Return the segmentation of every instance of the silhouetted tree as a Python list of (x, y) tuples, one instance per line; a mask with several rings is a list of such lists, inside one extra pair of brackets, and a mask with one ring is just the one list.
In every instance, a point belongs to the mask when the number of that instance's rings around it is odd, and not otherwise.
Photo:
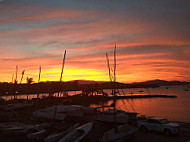
[[(26, 82), (27, 80), (27, 84), (32, 84), (34, 82), (33, 79), (34, 78), (28, 78), (27, 76)], [(28, 99), (28, 92), (27, 94), (27, 101)], [(28, 87), (29, 87), (29, 86), (28, 85)]]
[(30, 78), (26, 77), (28, 78), (25, 80), (27, 80), (27, 84), (32, 84), (34, 82), (33, 79), (34, 78)]
[(14, 84), (17, 84), (18, 82), (15, 78)]

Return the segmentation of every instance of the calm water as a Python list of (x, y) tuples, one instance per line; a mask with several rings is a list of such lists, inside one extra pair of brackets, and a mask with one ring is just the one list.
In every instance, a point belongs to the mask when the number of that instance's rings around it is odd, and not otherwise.
[[(133, 110), (130, 105), (131, 104), (134, 108), (136, 112), (149, 116), (153, 116), (162, 117), (166, 118), (170, 120), (188, 122), (190, 123), (190, 90), (189, 86), (171, 86), (169, 87), (164, 87), (154, 88), (144, 89), (140, 88), (132, 89), (124, 89), (125, 94), (130, 95), (131, 95), (131, 92), (135, 94), (132, 95), (139, 94), (158, 94), (175, 95), (178, 97), (176, 98), (147, 98), (139, 99), (117, 100), (116, 105), (118, 109), (121, 109), (126, 111), (130, 111), (132, 112)], [(112, 103), (112, 101), (109, 101), (105, 104), (109, 104), (108, 105)], [(189, 91), (184, 91), (185, 87), (189, 89)], [(110, 90), (107, 90), (108, 93), (110, 93)], [(142, 90), (144, 92), (138, 92)], [(96, 105), (91, 105), (94, 106), (98, 106)]]
[[(121, 100), (117, 100), (116, 105), (118, 109), (121, 109), (126, 111), (130, 111), (132, 112), (133, 110), (130, 105), (131, 104), (134, 108), (136, 112), (149, 116), (154, 116), (167, 118), (170, 120), (188, 122), (190, 123), (190, 90), (189, 86), (164, 86), (166, 87), (152, 88), (147, 89), (141, 88), (129, 89), (125, 89), (123, 90), (126, 95), (131, 95), (144, 94), (158, 94), (175, 95), (178, 97), (176, 98), (152, 98), (134, 99), (130, 99), (126, 100), (126, 99)], [(72, 91), (67, 94), (72, 95), (81, 93), (81, 91)], [(25, 95), (21, 95), (17, 97), (19, 98), (25, 98), (26, 100), (27, 96)], [(12, 96), (3, 96), (4, 99), (11, 99)], [(37, 96), (35, 95), (29, 95), (29, 99), (34, 98)], [(111, 91), (112, 90), (104, 90), (110, 95)], [(49, 95), (47, 94), (40, 94), (40, 97)], [(108, 101), (106, 104), (108, 105), (112, 103), (112, 101)], [(101, 106), (92, 104), (91, 107)], [(189, 89), (189, 91), (184, 91), (185, 87)], [(121, 89), (120, 92), (123, 96)]]

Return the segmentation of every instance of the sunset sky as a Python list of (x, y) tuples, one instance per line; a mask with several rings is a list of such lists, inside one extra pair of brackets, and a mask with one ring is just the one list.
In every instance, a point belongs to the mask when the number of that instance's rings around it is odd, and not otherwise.
[(0, 82), (11, 82), (13, 73), (15, 77), (16, 64), (18, 67), (18, 81), (20, 81), (22, 71), (25, 70), (24, 83), (27, 77), (32, 77), (36, 83), (38, 79), (39, 66), (42, 65), (42, 72), (41, 81), (58, 81), (60, 77), (62, 60), (64, 51), (67, 51), (65, 67), (63, 74), (63, 81), (84, 79), (86, 80), (109, 81), (106, 58), (105, 54), (108, 53), (111, 65), (113, 65), (113, 50), (116, 43), (117, 47), (117, 81), (126, 83), (143, 81), (155, 79), (171, 80), (190, 81), (190, 0), (147, 0), (143, 1), (139, 0), (49, 0), (0, 0)]

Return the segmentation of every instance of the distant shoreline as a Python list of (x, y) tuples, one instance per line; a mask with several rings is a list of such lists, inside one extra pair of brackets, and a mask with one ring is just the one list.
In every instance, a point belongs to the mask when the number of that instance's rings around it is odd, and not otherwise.
[[(87, 93), (97, 91), (97, 92), (106, 89), (111, 89), (115, 87), (118, 89), (138, 88), (154, 88), (162, 86), (184, 85), (190, 85), (190, 82), (170, 81), (158, 80), (154, 80), (143, 82), (127, 84), (116, 82), (116, 84), (114, 86), (112, 82), (106, 82), (86, 81), (79, 81), (75, 80), (77, 81), (61, 82), (43, 82), (31, 84), (18, 84), (4, 83), (0, 83), (0, 92), (1, 96), (6, 95), (15, 95), (20, 94), (18, 95), (25, 94), (36, 94), (41, 93), (39, 94), (47, 93), (51, 94), (59, 92), (74, 91), (82, 91)], [(190, 89), (190, 86), (187, 86), (189, 87), (184, 89)]]

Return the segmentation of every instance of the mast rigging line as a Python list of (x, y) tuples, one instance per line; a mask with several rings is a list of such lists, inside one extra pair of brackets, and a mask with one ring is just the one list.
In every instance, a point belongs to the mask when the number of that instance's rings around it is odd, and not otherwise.
[[(126, 99), (129, 104), (135, 113), (135, 108), (133, 106), (129, 101), (130, 100)], [(129, 111), (127, 107), (126, 108), (126, 104), (123, 99), (121, 99), (127, 111)], [(118, 92), (121, 97), (121, 94), (118, 88), (116, 87), (118, 89), (116, 89)], [(124, 96), (125, 94), (123, 90), (122, 88), (121, 90), (123, 94)], [(112, 93), (112, 95), (113, 95), (113, 94)], [(122, 104), (122, 106), (123, 106), (123, 105)]]
[[(129, 111), (123, 99), (121, 99), (127, 111)], [(121, 95), (119, 91), (119, 89), (117, 89), (119, 94), (120, 95)]]
[[(114, 98), (114, 103), (113, 101), (114, 105), (114, 110), (115, 108), (115, 90), (116, 90), (120, 93), (118, 94), (121, 95), (119, 89), (114, 89), (116, 88), (116, 82), (115, 84), (116, 80), (116, 46), (115, 44), (114, 53), (114, 68), (113, 73), (114, 71), (114, 76), (111, 75), (111, 71), (110, 67), (109, 58), (108, 54), (106, 52), (107, 63), (109, 74), (109, 78), (112, 85), (113, 82), (114, 88), (113, 90), (112, 88), (112, 94)], [(128, 98), (127, 101), (135, 113), (135, 110), (131, 103), (128, 101)], [(124, 104), (127, 111), (128, 111), (128, 110), (125, 103), (123, 99), (122, 100), (123, 104)], [(123, 90), (122, 88), (121, 90), (123, 94), (124, 96), (125, 94)]]
[[(129, 99), (126, 99), (129, 104), (135, 113), (135, 110), (133, 106), (128, 100)], [(121, 90), (123, 94), (124, 96), (125, 94), (122, 88)]]
[(25, 70), (22, 71), (22, 76), (20, 82), (21, 85), (22, 81), (22, 80), (24, 76)]

